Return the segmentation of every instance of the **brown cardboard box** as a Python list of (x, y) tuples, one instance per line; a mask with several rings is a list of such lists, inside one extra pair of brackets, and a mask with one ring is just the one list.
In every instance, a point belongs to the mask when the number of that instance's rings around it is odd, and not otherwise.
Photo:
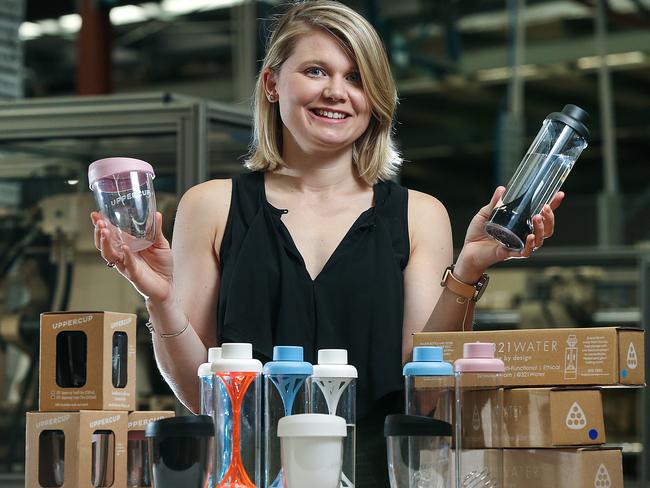
[(74, 412), (28, 412), (26, 431), (26, 486), (30, 488), (57, 486), (64, 488), (91, 488), (95, 486), (103, 486), (126, 487), (126, 465), (127, 413), (119, 411), (99, 411), (93, 410)]
[(127, 476), (128, 486), (151, 486), (151, 471), (149, 463), (149, 450), (145, 432), (149, 423), (160, 419), (174, 417), (175, 413), (172, 411), (136, 411), (128, 414), (128, 442), (127, 449), (128, 453), (127, 468)]
[(517, 389), (504, 389), (503, 396), (504, 425), (503, 432), (503, 447), (530, 448), (547, 448), (560, 446), (601, 444), (606, 443), (601, 390), (595, 389), (515, 388)]
[[(136, 317), (132, 314), (90, 311), (86, 312), (51, 312), (41, 314), (39, 388), (39, 411), (107, 410), (135, 410), (136, 377), (135, 373), (136, 359)], [(117, 361), (118, 353), (121, 360)]]
[(505, 449), (503, 457), (504, 469), (504, 488), (620, 488), (624, 487), (621, 450), (617, 449), (605, 449), (583, 448), (581, 449), (536, 449), (531, 450), (521, 449)]
[(502, 379), (503, 386), (619, 385), (643, 385), (645, 381), (644, 368), (644, 330), (612, 327), (552, 329), (533, 329), (498, 331), (440, 332), (414, 333), (414, 346), (443, 346), (445, 351), (445, 361), (453, 361), (462, 356), (464, 342), (494, 342), (496, 346), (496, 356), (505, 361), (506, 371)]

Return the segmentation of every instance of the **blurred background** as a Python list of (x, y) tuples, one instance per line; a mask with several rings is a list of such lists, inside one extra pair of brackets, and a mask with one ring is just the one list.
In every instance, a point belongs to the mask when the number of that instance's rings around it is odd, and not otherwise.
[[(95, 205), (87, 186), (87, 167), (95, 159), (118, 155), (140, 158), (153, 164), (158, 202), (170, 237), (177, 200), (187, 188), (206, 179), (228, 177), (240, 172), (250, 137), (250, 98), (272, 17), (284, 11), (284, 2), (247, 0), (166, 0), (142, 2), (111, 0), (0, 0), (0, 357), (0, 486), (19, 483), (24, 469), (24, 411), (37, 409), (39, 313), (49, 310), (113, 310), (139, 314), (138, 392), (141, 409), (179, 408), (154, 365), (142, 299), (96, 256), (89, 214)], [(558, 214), (556, 236), (531, 260), (504, 263), (491, 272), (492, 282), (476, 313), (477, 328), (489, 329), (572, 326), (648, 326), (650, 315), (650, 0), (344, 0), (367, 17), (382, 36), (400, 92), (395, 135), (406, 162), (399, 177), (403, 185), (435, 195), (445, 204), (451, 216), (455, 246), (460, 248), (469, 219), (488, 201), (497, 184), (506, 184), (546, 116), (571, 102), (590, 112), (591, 141), (562, 189), (568, 194)], [(604, 394), (609, 442), (623, 447), (627, 486), (647, 486), (650, 454), (642, 445), (650, 439), (647, 397), (636, 389)]]

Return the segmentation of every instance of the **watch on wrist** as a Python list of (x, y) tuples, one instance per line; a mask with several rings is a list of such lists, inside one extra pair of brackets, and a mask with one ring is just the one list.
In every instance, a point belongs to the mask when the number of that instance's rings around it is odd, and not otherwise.
[(447, 267), (442, 277), (441, 286), (447, 288), (454, 293), (460, 296), (476, 302), (481, 298), (489, 282), (489, 276), (484, 273), (476, 284), (469, 284), (458, 279), (453, 273), (454, 265), (451, 266)]

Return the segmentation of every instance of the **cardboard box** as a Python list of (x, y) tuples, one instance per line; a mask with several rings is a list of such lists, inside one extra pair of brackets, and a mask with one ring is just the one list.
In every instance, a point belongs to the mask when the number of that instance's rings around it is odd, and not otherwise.
[(494, 342), (496, 346), (496, 356), (505, 361), (506, 371), (502, 379), (503, 386), (533, 386), (588, 385), (643, 385), (645, 381), (644, 368), (644, 331), (639, 329), (611, 327), (550, 329), (533, 329), (497, 331), (439, 332), (414, 333), (414, 346), (444, 346), (446, 361), (453, 361), (462, 356), (464, 342)]
[(108, 410), (135, 411), (136, 397), (136, 317), (133, 313), (91, 312), (52, 312), (41, 314), (39, 388), (39, 411)]
[(548, 448), (560, 446), (595, 445), (606, 443), (601, 391), (596, 389), (518, 388), (503, 390), (503, 403), (504, 421), (502, 446), (514, 448)]
[(127, 413), (119, 411), (99, 411), (94, 410), (74, 412), (28, 412), (26, 431), (26, 486), (30, 488), (57, 486), (64, 488), (92, 488), (96, 486), (107, 486), (126, 487), (127, 430)]
[(505, 449), (503, 457), (504, 469), (504, 488), (624, 488), (622, 461), (622, 455), (620, 449), (605, 449), (583, 448), (581, 449), (537, 449), (533, 450), (519, 449)]
[(145, 434), (146, 429), (150, 422), (175, 416), (174, 411), (136, 411), (128, 414), (127, 453), (127, 478), (128, 486), (149, 487), (152, 485), (148, 443)]

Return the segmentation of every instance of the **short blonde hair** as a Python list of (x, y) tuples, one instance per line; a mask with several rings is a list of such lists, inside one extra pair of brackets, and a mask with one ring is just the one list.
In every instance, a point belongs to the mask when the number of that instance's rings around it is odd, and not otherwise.
[(353, 162), (361, 179), (372, 185), (379, 179), (385, 180), (395, 176), (402, 162), (392, 137), (393, 119), (397, 103), (397, 92), (383, 44), (378, 34), (364, 17), (352, 9), (334, 0), (304, 0), (296, 3), (281, 17), (269, 38), (267, 49), (256, 85), (254, 96), (254, 130), (250, 153), (245, 163), (246, 167), (252, 170), (271, 171), (285, 165), (282, 156), (282, 123), (277, 103), (270, 103), (266, 96), (262, 74), (268, 68), (274, 73), (278, 73), (282, 65), (291, 54), (299, 39), (315, 29), (322, 29), (335, 37), (358, 67), (364, 91), (372, 108), (371, 117), (366, 131), (355, 141), (353, 151)]

